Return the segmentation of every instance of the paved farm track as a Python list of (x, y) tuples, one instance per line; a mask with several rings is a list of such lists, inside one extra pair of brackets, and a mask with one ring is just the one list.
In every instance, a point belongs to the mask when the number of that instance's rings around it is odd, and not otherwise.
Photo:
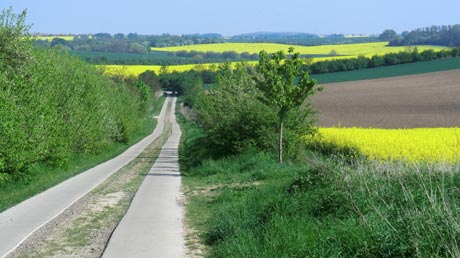
[[(141, 257), (152, 258), (157, 257), (161, 258), (165, 257), (176, 258), (186, 256), (186, 250), (184, 241), (183, 220), (183, 204), (181, 192), (181, 180), (179, 166), (178, 150), (181, 133), (180, 128), (175, 118), (174, 112), (171, 112), (169, 117), (172, 125), (172, 133), (163, 147), (161, 153), (144, 180), (132, 202), (130, 207), (126, 214), (114, 232), (102, 257), (110, 258)], [(172, 106), (175, 108), (176, 98), (173, 98)]]
[(164, 127), (164, 123), (166, 108), (169, 104), (171, 98), (167, 98), (158, 119), (158, 124), (153, 133), (115, 158), (99, 165), (70, 179), (15, 206), (1, 213), (0, 214), (0, 257), (8, 255), (24, 241), (36, 231), (58, 216), (88, 193), (107, 179), (111, 175), (134, 159), (152, 142), (162, 133)]

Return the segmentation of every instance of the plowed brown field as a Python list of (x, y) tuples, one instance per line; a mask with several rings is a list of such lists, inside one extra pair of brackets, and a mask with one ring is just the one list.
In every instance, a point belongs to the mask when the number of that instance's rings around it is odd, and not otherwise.
[(315, 108), (319, 113), (319, 125), (323, 127), (341, 126), (350, 127), (403, 128), (426, 127), (449, 127), (460, 126), (460, 70), (449, 71), (371, 80), (324, 84), (324, 90), (311, 98)]

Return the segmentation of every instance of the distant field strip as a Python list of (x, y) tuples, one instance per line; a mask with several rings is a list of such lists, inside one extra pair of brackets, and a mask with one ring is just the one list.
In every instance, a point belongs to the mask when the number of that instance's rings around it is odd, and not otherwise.
[[(205, 52), (209, 51), (216, 52), (234, 51), (240, 53), (247, 52), (251, 54), (258, 53), (262, 50), (264, 50), (270, 53), (282, 50), (286, 52), (290, 47), (294, 47), (296, 52), (301, 54), (316, 55), (328, 55), (332, 50), (336, 51), (337, 55), (346, 56), (371, 55), (391, 53), (408, 50), (408, 47), (404, 46), (391, 47), (387, 46), (388, 42), (378, 42), (374, 43), (345, 44), (333, 45), (305, 46), (269, 43), (230, 43), (208, 44), (190, 45), (186, 46), (159, 48), (152, 48), (152, 50), (157, 51), (173, 52), (182, 51), (196, 51)], [(436, 51), (443, 49), (447, 47), (433, 46), (417, 46), (418, 50), (421, 51), (428, 49), (433, 49)]]
[(34, 39), (38, 40), (51, 41), (55, 38), (58, 38), (63, 39), (67, 41), (72, 41), (74, 38), (74, 36), (33, 36)]
[(460, 161), (460, 128), (426, 128), (404, 129), (375, 129), (353, 128), (319, 128), (319, 135), (313, 138), (309, 139), (317, 142), (322, 146), (328, 146), (333, 145), (341, 147), (349, 147), (356, 148), (361, 153), (371, 159), (398, 161), (400, 160), (412, 162), (441, 162), (456, 163)]
[[(160, 71), (162, 66), (158, 65), (99, 65), (104, 68), (107, 74), (119, 74), (133, 76), (137, 76), (142, 73), (148, 70), (154, 71), (158, 74)], [(204, 69), (216, 70), (221, 63), (211, 63), (207, 64), (195, 64), (175, 65), (167, 66), (168, 72), (182, 72), (189, 71), (193, 69), (197, 70)], [(250, 62), (246, 62), (250, 65), (255, 65), (258, 61), (252, 61)], [(231, 64), (233, 68), (239, 63), (237, 62), (232, 62)]]
[[(382, 55), (387, 53), (391, 53), (410, 50), (414, 48), (410, 47), (388, 47), (386, 42), (378, 42), (376, 43), (344, 44), (338, 45), (305, 46), (267, 43), (231, 43), (209, 44), (202, 44), (176, 47), (156, 48), (151, 48), (152, 51), (162, 52), (193, 51), (207, 52), (208, 51), (217, 52), (234, 51), (240, 53), (247, 52), (252, 54), (258, 53), (262, 50), (269, 52), (275, 52), (281, 50), (286, 52), (290, 47), (294, 47), (296, 52), (306, 55), (328, 55), (333, 49), (337, 54), (337, 56), (321, 57), (313, 58), (313, 62), (337, 59), (353, 58), (362, 55), (369, 57), (377, 54)], [(147, 70), (152, 70), (156, 72), (160, 71), (161, 66), (157, 65), (106, 65), (108, 73), (116, 73), (123, 71), (124, 74), (136, 76)], [(169, 72), (177, 71), (178, 72), (188, 71), (195, 68), (197, 64), (188, 64), (186, 65), (174, 65), (168, 66)], [(430, 49), (437, 51), (448, 48), (437, 46), (417, 46), (419, 51)], [(217, 67), (219, 63), (202, 64), (200, 67), (208, 69), (213, 67)], [(250, 61), (249, 64), (253, 65), (257, 64), (257, 61)], [(238, 62), (233, 62), (232, 65), (234, 65)]]
[[(101, 65), (105, 70), (106, 74), (116, 74), (133, 76), (137, 76), (142, 73), (148, 70), (154, 71), (158, 74), (160, 71), (162, 66), (158, 65)], [(194, 69), (201, 68), (210, 69), (214, 65), (216, 66), (220, 64), (205, 64), (201, 65), (193, 64), (188, 64), (184, 65), (179, 65), (167, 66), (167, 70), (170, 72), (181, 72), (188, 71)]]
[(362, 80), (374, 79), (417, 74), (427, 73), (457, 69), (460, 69), (460, 58), (450, 58), (444, 59), (403, 64), (383, 67), (357, 70), (352, 71), (329, 73), (312, 75), (312, 78), (316, 79), (320, 83), (327, 83), (342, 82)]
[[(447, 59), (444, 59), (405, 64), (383, 67), (358, 70), (352, 71), (331, 73), (312, 75), (312, 78), (316, 79), (319, 83), (345, 82), (349, 81), (373, 79), (384, 78), (398, 76), (418, 74), (456, 69), (460, 69), (460, 58), (451, 58)], [(101, 65), (101, 67), (105, 67), (107, 72), (110, 74), (122, 74), (136, 76), (143, 72), (150, 70), (154, 71), (157, 73), (161, 70), (161, 65)], [(175, 65), (167, 66), (169, 72), (182, 72), (194, 69), (207, 69), (214, 70), (222, 63), (210, 63), (206, 64), (197, 64)], [(321, 61), (329, 58), (314, 58), (314, 62)], [(258, 61), (251, 61), (247, 64), (256, 65)], [(238, 62), (233, 62), (232, 65), (235, 66)], [(346, 57), (334, 57), (337, 59)]]

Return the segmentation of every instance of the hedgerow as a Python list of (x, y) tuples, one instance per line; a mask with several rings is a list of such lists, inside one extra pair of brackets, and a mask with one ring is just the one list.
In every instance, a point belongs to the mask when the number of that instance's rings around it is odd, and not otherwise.
[(59, 49), (39, 49), (34, 47), (27, 33), (28, 27), (25, 23), (26, 12), (17, 15), (9, 8), (0, 15), (0, 181), (9, 180), (17, 175), (28, 175), (31, 166), (40, 163), (55, 165), (63, 165), (71, 153), (98, 153), (112, 142), (128, 143), (139, 126), (139, 121), (146, 115), (150, 93), (141, 82), (130, 83), (122, 80), (114, 80), (102, 73), (104, 72)]

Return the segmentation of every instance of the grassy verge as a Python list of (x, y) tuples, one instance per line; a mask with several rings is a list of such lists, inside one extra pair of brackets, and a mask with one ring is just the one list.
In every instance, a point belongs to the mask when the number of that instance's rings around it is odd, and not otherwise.
[[(198, 237), (207, 250), (206, 257), (458, 257), (460, 237), (460, 182), (459, 167), (455, 165), (412, 165), (401, 163), (377, 163), (359, 159), (352, 162), (340, 158), (332, 159), (313, 153), (308, 154), (303, 163), (277, 164), (272, 154), (249, 153), (215, 161), (209, 160), (185, 170), (183, 182), (186, 187), (188, 221), (198, 232)], [(185, 130), (184, 137), (189, 137), (195, 134)]]
[(9, 208), (63, 181), (103, 162), (118, 155), (153, 131), (156, 125), (156, 120), (151, 118), (153, 115), (159, 113), (165, 99), (162, 96), (155, 104), (141, 123), (140, 128), (133, 138), (128, 144), (114, 143), (109, 146), (103, 151), (96, 155), (89, 155), (77, 154), (70, 156), (68, 164), (61, 167), (55, 167), (40, 165), (33, 168), (33, 172), (29, 176), (16, 181), (10, 181), (0, 185), (0, 212)]
[(399, 76), (419, 74), (433, 72), (444, 71), (456, 69), (460, 69), (460, 58), (451, 58), (447, 59), (441, 59), (437, 60), (420, 62), (404, 64), (374, 68), (364, 69), (352, 71), (331, 73), (312, 75), (312, 78), (316, 79), (320, 83), (329, 83), (351, 81), (373, 79), (392, 77)]

